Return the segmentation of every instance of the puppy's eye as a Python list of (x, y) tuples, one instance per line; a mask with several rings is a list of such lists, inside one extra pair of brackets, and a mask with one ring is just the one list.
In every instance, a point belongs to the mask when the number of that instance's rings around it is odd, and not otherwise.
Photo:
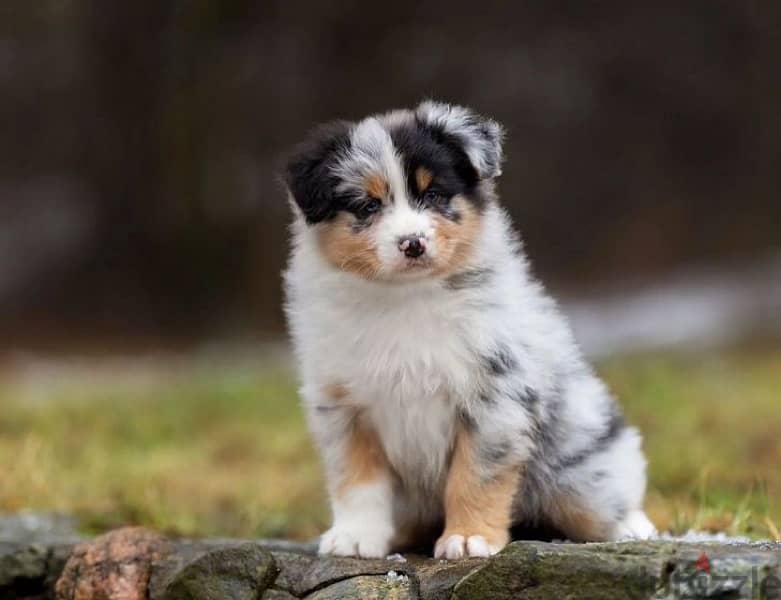
[(356, 212), (357, 216), (361, 218), (365, 218), (373, 214), (378, 212), (381, 208), (382, 204), (380, 200), (372, 198), (358, 208)]
[(446, 200), (445, 196), (439, 192), (435, 190), (428, 190), (422, 194), (422, 201), (427, 204), (440, 204)]

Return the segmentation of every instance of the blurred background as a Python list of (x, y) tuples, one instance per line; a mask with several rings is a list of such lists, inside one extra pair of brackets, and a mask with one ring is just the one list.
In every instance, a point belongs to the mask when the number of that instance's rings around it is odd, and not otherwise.
[(508, 135), (500, 195), (522, 233), (537, 273), (562, 301), (582, 344), (645, 434), (650, 463), (649, 511), (661, 528), (678, 532), (693, 527), (778, 539), (781, 514), (781, 80), (779, 74), (781, 3), (709, 1), (577, 4), (565, 2), (394, 2), (387, 4), (222, 0), (106, 2), (94, 0), (10, 1), (0, 9), (0, 511), (56, 511), (76, 515), (88, 531), (137, 522), (181, 534), (313, 536), (327, 523), (321, 476), (296, 403), (295, 377), (285, 337), (280, 278), (287, 254), (288, 209), (278, 175), (286, 151), (318, 122), (408, 106), (428, 97), (470, 106), (506, 124)]

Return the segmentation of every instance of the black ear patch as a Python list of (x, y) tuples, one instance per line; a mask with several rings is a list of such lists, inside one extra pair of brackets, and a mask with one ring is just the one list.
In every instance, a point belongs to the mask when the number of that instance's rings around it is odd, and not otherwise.
[(307, 222), (311, 224), (323, 221), (333, 216), (340, 209), (340, 200), (334, 192), (339, 180), (332, 171), (337, 159), (350, 148), (350, 133), (353, 125), (345, 121), (337, 121), (317, 127), (310, 135), (307, 140), (297, 147), (287, 165), (285, 175), (286, 183), (296, 203), (301, 210)]
[(504, 131), (501, 125), (492, 119), (479, 115), (464, 107), (431, 101), (424, 101), (416, 109), (416, 115), (419, 120), (433, 128), (438, 129), (451, 138), (456, 140), (467, 156), (480, 179), (491, 179), (501, 175), (501, 165), (503, 158), (503, 145)]

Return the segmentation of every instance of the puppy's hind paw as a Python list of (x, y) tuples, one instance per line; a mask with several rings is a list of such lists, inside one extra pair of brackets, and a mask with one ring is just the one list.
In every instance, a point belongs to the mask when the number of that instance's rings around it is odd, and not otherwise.
[(616, 526), (616, 539), (647, 539), (657, 536), (657, 529), (642, 510), (636, 510), (629, 513), (625, 519)]

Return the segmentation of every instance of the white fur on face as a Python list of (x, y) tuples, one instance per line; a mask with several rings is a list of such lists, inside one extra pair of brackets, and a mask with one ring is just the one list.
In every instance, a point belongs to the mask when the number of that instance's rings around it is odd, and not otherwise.
[[(375, 235), (378, 257), (388, 274), (396, 273), (417, 276), (428, 274), (435, 259), (438, 251), (435, 241), (435, 225), (428, 212), (412, 207), (405, 191), (394, 196), (394, 201), (386, 210), (376, 226)], [(426, 252), (422, 258), (425, 263), (420, 267), (410, 267), (410, 261), (400, 249), (400, 240), (408, 236), (415, 236), (425, 240)]]

